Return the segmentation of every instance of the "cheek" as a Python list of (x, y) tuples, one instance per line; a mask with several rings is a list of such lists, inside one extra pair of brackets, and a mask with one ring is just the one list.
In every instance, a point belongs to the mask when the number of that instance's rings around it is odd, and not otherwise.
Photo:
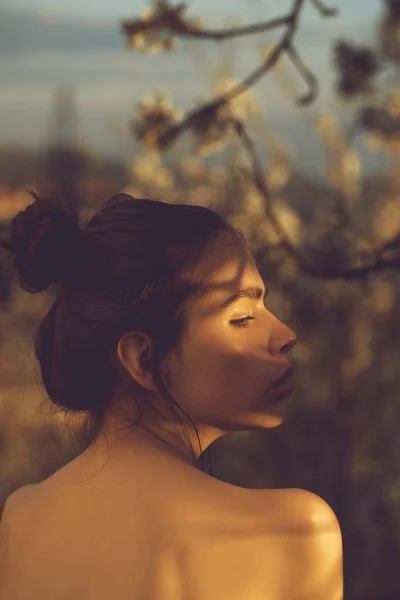
[(265, 357), (256, 356), (253, 349), (246, 347), (234, 347), (232, 342), (228, 343), (215, 336), (213, 340), (199, 339), (191, 345), (187, 344), (181, 358), (181, 364), (180, 393), (191, 402), (207, 405), (217, 402), (227, 401), (232, 406), (237, 402), (251, 401), (257, 398), (264, 392), (268, 382), (268, 376)]

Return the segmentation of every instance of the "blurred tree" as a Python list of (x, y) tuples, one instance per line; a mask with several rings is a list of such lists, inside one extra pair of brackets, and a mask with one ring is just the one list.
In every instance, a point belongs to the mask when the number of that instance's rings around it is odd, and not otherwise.
[(379, 19), (376, 38), (370, 46), (358, 47), (348, 40), (338, 40), (334, 48), (335, 64), (337, 72), (337, 91), (344, 102), (354, 106), (354, 117), (355, 127), (351, 130), (352, 136), (359, 132), (363, 133), (367, 142), (372, 145), (382, 147), (393, 156), (396, 166), (400, 156), (400, 95), (398, 73), (400, 61), (400, 0), (382, 0), (383, 12)]
[[(295, 39), (306, 0), (295, 0), (288, 15), (251, 25), (231, 27), (224, 30), (211, 30), (203, 28), (200, 19), (187, 18), (185, 3), (173, 6), (166, 0), (156, 0), (151, 8), (140, 18), (122, 22), (127, 47), (146, 52), (171, 51), (179, 38), (222, 41), (276, 29), (284, 30), (278, 42), (264, 51), (261, 63), (241, 81), (230, 81), (228, 85), (220, 86), (216, 97), (183, 115), (161, 96), (140, 105), (133, 127), (134, 134), (153, 152), (168, 150), (184, 132), (190, 132), (195, 141), (194, 152), (206, 149), (214, 152), (231, 144), (234, 136), (239, 138), (250, 162), (249, 178), (264, 201), (265, 213), (277, 236), (283, 249), (295, 259), (301, 272), (315, 277), (332, 278), (363, 278), (372, 271), (400, 265), (400, 250), (388, 240), (380, 247), (376, 247), (375, 240), (364, 241), (361, 247), (354, 243), (353, 226), (346, 200), (358, 194), (359, 159), (335, 124), (320, 121), (316, 124), (330, 151), (330, 177), (338, 190), (336, 205), (329, 215), (329, 229), (319, 241), (319, 248), (294, 245), (277, 219), (271, 203), (271, 177), (266, 179), (254, 145), (245, 125), (255, 113), (255, 105), (250, 91), (254, 84), (278, 67), (283, 56), (292, 63), (308, 87), (308, 91), (297, 98), (299, 105), (311, 104), (315, 99), (318, 91), (317, 79), (305, 64), (295, 44)], [(356, 48), (350, 43), (342, 41), (335, 46), (336, 62), (340, 75), (338, 86), (341, 94), (351, 98), (357, 94), (371, 92), (373, 78), (379, 70), (378, 58), (367, 48)], [(319, 0), (308, 0), (324, 17), (332, 16), (337, 13)], [(391, 25), (397, 14), (391, 3), (386, 2), (389, 11), (384, 21)], [(374, 118), (369, 107), (363, 113), (364, 122)], [(348, 240), (340, 233), (347, 227)], [(393, 133), (392, 122), (385, 127)], [(327, 250), (321, 255), (322, 246)], [(170, 40), (165, 48), (165, 39)]]
[(55, 90), (54, 99), (53, 116), (50, 133), (50, 142), (44, 154), (44, 184), (53, 196), (66, 200), (73, 209), (79, 208), (84, 202), (82, 195), (82, 182), (87, 166), (87, 158), (77, 145), (75, 123), (76, 119), (73, 90), (64, 86)]

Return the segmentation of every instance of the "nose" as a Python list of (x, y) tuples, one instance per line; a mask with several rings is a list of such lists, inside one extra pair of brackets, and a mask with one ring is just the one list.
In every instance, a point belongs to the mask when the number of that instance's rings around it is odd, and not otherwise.
[(287, 354), (296, 346), (297, 340), (295, 333), (288, 327), (279, 321), (280, 326), (276, 332), (275, 336), (272, 336), (269, 342), (269, 347), (270, 353), (274, 356), (281, 354)]

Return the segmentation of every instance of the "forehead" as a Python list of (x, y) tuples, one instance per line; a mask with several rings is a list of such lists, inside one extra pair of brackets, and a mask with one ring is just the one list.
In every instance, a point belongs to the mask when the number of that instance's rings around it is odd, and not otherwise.
[(198, 265), (197, 274), (201, 279), (201, 289), (194, 300), (197, 306), (214, 304), (218, 306), (224, 302), (228, 296), (249, 285), (263, 285), (262, 279), (256, 266), (248, 245), (243, 242), (228, 240), (217, 240), (208, 250)]

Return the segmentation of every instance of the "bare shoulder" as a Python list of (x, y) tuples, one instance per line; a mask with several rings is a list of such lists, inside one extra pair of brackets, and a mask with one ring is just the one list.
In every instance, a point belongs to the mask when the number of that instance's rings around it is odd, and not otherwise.
[(17, 489), (9, 495), (6, 499), (1, 515), (0, 522), (4, 528), (4, 524), (8, 524), (14, 519), (17, 512), (19, 513), (24, 510), (28, 503), (31, 496), (31, 489), (32, 485), (30, 484)]
[(32, 490), (35, 486), (33, 483), (18, 489), (11, 493), (6, 500), (0, 518), (0, 597), (2, 597), (6, 583), (7, 577), (12, 576), (12, 570), (10, 566), (14, 562), (14, 557), (19, 555), (25, 543), (25, 535), (27, 523), (29, 519), (28, 514), (32, 499)]
[[(201, 529), (202, 537), (197, 534), (196, 543), (190, 543), (190, 555), (193, 560), (193, 573), (201, 574), (204, 581), (212, 581), (215, 589), (225, 590), (225, 597), (221, 592), (219, 597), (242, 598), (251, 596), (266, 597), (275, 600), (343, 600), (342, 543), (339, 524), (333, 510), (321, 497), (301, 489), (286, 489), (240, 490), (226, 488), (226, 495), (220, 495), (225, 512), (223, 516), (220, 501), (207, 504), (212, 510), (207, 511), (207, 520), (213, 523), (211, 528), (204, 525)], [(205, 570), (204, 555), (218, 568)], [(208, 597), (209, 589), (202, 589), (201, 598)], [(228, 572), (236, 575), (228, 580), (223, 574)], [(232, 503), (228, 502), (229, 495), (239, 501)]]
[(25, 529), (27, 523), (29, 512), (37, 499), (38, 495), (38, 484), (27, 484), (16, 490), (9, 495), (6, 500), (0, 518), (0, 546), (2, 541), (6, 540), (14, 539), (17, 534)]
[(286, 523), (285, 535), (281, 537), (283, 544), (282, 551), (286, 557), (285, 561), (288, 567), (288, 576), (285, 580), (288, 586), (284, 593), (284, 597), (300, 600), (341, 600), (343, 596), (343, 562), (342, 539), (339, 522), (334, 512), (327, 502), (315, 494), (302, 489), (290, 489), (288, 490), (276, 490), (279, 507), (280, 518)]
[(273, 491), (279, 498), (279, 503), (283, 510), (289, 510), (293, 518), (305, 524), (307, 523), (310, 527), (318, 529), (327, 524), (336, 524), (339, 532), (341, 532), (337, 518), (333, 510), (328, 503), (319, 496), (306, 490), (300, 489), (282, 489)]

